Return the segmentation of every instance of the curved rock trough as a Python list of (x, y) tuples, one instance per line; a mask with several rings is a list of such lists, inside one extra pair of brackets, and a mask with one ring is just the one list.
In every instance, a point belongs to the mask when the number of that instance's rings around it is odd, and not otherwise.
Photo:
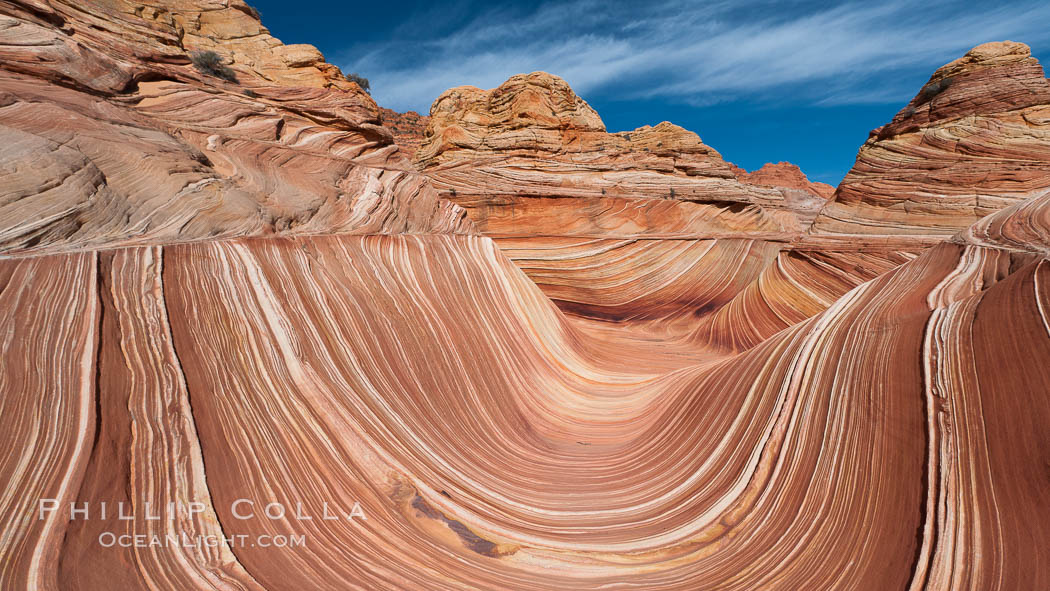
[[(862, 147), (855, 168), (832, 196), (784, 163), (748, 173), (735, 169), (695, 135), (669, 123), (613, 135), (564, 81), (543, 72), (516, 76), (497, 89), (454, 88), (435, 100), (420, 146), (399, 146), (373, 100), (310, 47), (280, 45), (241, 0), (100, 1), (20, 0), (0, 4), (0, 477), (0, 589), (721, 590), (1050, 589), (1050, 155), (1048, 81), (1023, 44), (984, 45), (938, 71), (915, 100)], [(190, 62), (190, 51), (217, 51), (238, 81), (201, 74)]]

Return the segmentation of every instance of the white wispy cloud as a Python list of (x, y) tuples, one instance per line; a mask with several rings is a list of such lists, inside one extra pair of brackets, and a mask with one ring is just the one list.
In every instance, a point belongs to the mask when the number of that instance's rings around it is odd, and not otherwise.
[[(580, 95), (656, 99), (699, 105), (728, 100), (797, 101), (813, 104), (836, 104), (907, 101), (917, 90), (916, 81), (978, 43), (1009, 38), (1038, 46), (1050, 42), (1050, 4), (1043, 2), (1015, 2), (1008, 6), (977, 6), (974, 2), (935, 1), (916, 8), (917, 3), (895, 0), (879, 4), (864, 2), (838, 4), (795, 2), (698, 2), (667, 0), (644, 4), (576, 0), (544, 4), (532, 10), (512, 8), (486, 9), (464, 18), (442, 20), (433, 14), (411, 18), (398, 29), (393, 38), (380, 44), (350, 47), (344, 55), (332, 56), (346, 71), (357, 71), (371, 79), (377, 102), (396, 109), (426, 112), (432, 100), (449, 87), (465, 85), (493, 88), (513, 74), (542, 70), (564, 77)], [(458, 5), (460, 15), (474, 11), (468, 3)]]

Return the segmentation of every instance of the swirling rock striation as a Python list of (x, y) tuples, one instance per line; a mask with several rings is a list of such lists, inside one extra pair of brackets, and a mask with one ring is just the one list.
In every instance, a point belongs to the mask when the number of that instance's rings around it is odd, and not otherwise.
[[(999, 590), (1050, 588), (1050, 490), (1044, 479), (1050, 456), (1050, 192), (1014, 202), (928, 248), (926, 238), (801, 236), (776, 241), (742, 225), (739, 236), (482, 236), (407, 165), (372, 117), (374, 106), (359, 90), (258, 82), (253, 97), (188, 73), (135, 79), (133, 91), (86, 90), (69, 60), (24, 60), (36, 69), (0, 67), (3, 124), (21, 148), (0, 147), (6, 244), (0, 262), (0, 589), (419, 590)], [(72, 39), (81, 19), (112, 17), (113, 1), (74, 6), (28, 0), (3, 6), (9, 17)], [(564, 101), (556, 112), (583, 125), (594, 120), (580, 102)], [(178, 541), (106, 547), (105, 534)], [(283, 547), (255, 542), (281, 535), (305, 536), (305, 544)], [(143, 71), (172, 72), (185, 67), (143, 59)], [(210, 177), (208, 196), (184, 190), (184, 183)], [(98, 64), (130, 54), (98, 50)], [(54, 499), (58, 510), (39, 513), (40, 499)], [(132, 509), (128, 519), (113, 517), (118, 502)], [(70, 516), (69, 502), (91, 515)], [(112, 32), (136, 19), (109, 23)]]
[[(0, 263), (5, 279), (0, 320), (25, 348), (2, 361), (8, 409), (0, 419), (14, 451), (0, 468), (8, 481), (0, 511), (6, 522), (4, 588), (63, 587), (75, 580), (83, 588), (154, 588), (646, 589), (1011, 589), (1046, 586), (1050, 526), (1039, 511), (1050, 499), (1032, 476), (1050, 452), (1039, 445), (1050, 411), (1045, 389), (1050, 380), (1050, 266), (1043, 242), (1022, 253), (986, 231), (983, 244), (946, 243), (836, 299), (827, 309), (739, 354), (716, 356), (657, 335), (600, 333), (605, 348), (620, 340), (626, 356), (595, 353), (594, 332), (561, 314), (488, 238), (452, 235), (255, 238), (12, 259)], [(150, 535), (172, 530), (254, 536), (293, 532), (309, 536), (305, 548), (222, 546), (212, 549), (100, 549), (97, 537), (110, 521), (24, 518), (39, 497), (143, 504), (188, 497), (207, 507), (199, 519), (117, 522), (121, 532)], [(320, 516), (324, 500), (344, 510), (358, 502), (368, 520), (238, 519), (231, 506), (238, 499), (295, 506)], [(1024, 224), (1045, 234), (1050, 195), (1033, 204)], [(45, 325), (46, 340), (28, 336)]]

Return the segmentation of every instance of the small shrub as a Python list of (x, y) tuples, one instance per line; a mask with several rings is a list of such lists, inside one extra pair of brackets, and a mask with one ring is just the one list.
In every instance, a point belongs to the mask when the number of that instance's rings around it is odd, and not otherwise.
[(916, 113), (916, 109), (913, 107), (906, 107), (901, 113), (901, 118), (906, 119), (912, 117)]
[(345, 74), (345, 77), (348, 81), (355, 82), (361, 89), (370, 94), (370, 83), (368, 79), (363, 77), (356, 73)]
[(950, 87), (953, 82), (953, 78), (946, 78), (926, 84), (920, 91), (918, 97), (918, 102), (928, 102), (948, 88)]
[(232, 82), (238, 82), (235, 72), (223, 63), (222, 59), (215, 51), (195, 51), (190, 54), (191, 61), (197, 70), (203, 74), (223, 79)]
[(245, 4), (245, 8), (247, 9), (247, 13), (255, 19), (261, 21), (261, 15), (259, 11), (253, 6)]
[(242, 93), (246, 96), (250, 98), (258, 98), (258, 93), (251, 89), (247, 89)]

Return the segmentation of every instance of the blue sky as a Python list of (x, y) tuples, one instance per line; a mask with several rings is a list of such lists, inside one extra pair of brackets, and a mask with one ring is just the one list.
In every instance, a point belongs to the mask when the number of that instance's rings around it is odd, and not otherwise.
[(852, 164), (857, 150), (871, 129), (886, 122), (916, 93), (935, 69), (983, 42), (1008, 39), (1028, 43), (1042, 63), (1050, 59), (1050, 3), (1022, 1), (1001, 3), (943, 1), (831, 2), (688, 1), (678, 0), (630, 1), (494, 2), (484, 0), (368, 2), (247, 0), (261, 11), (264, 24), (285, 43), (312, 43), (346, 72), (357, 72), (371, 80), (373, 96), (382, 107), (426, 113), (432, 100), (449, 87), (468, 84), (491, 89), (515, 73), (543, 70), (561, 76), (598, 111), (611, 132), (669, 120), (695, 132), (730, 161), (751, 170), (771, 161), (788, 160), (800, 165), (811, 179), (836, 184)]

